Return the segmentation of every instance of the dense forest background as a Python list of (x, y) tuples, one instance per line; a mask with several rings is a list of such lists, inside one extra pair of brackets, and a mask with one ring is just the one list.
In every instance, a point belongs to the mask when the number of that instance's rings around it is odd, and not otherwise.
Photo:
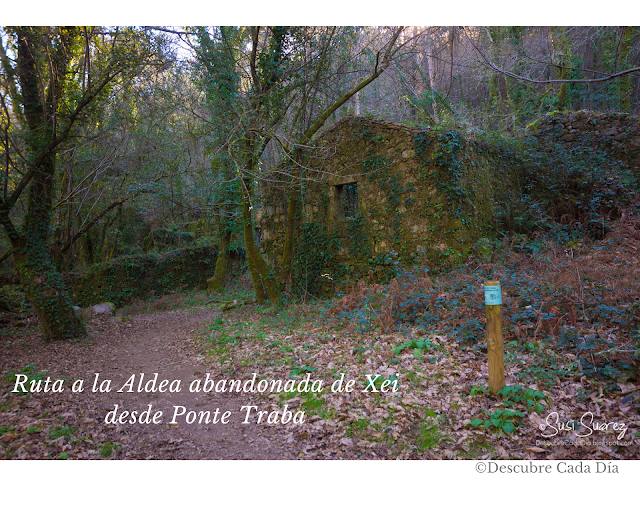
[[(68, 286), (62, 275), (124, 256), (154, 253), (178, 247), (215, 245), (218, 249), (213, 291), (224, 285), (228, 253), (237, 249), (246, 255), (258, 301), (280, 302), (291, 278), (296, 220), (305, 180), (305, 160), (318, 135), (346, 116), (369, 116), (443, 132), (456, 131), (468, 137), (524, 140), (527, 125), (549, 111), (589, 111), (640, 114), (640, 30), (630, 27), (413, 27), (5, 27), (1, 33), (0, 129), (1, 203), (0, 263), (6, 284), (19, 282), (38, 315), (47, 337), (61, 338), (78, 335), (84, 329), (73, 312)], [(285, 252), (274, 270), (259, 253), (254, 218), (261, 207), (260, 186), (282, 187), (288, 204)], [(521, 221), (518, 230), (527, 233), (541, 226)], [(513, 212), (506, 219), (513, 232)]]

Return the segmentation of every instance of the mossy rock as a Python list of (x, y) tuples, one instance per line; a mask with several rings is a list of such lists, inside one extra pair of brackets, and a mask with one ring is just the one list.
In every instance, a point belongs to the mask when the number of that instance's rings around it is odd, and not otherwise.
[(113, 303), (109, 302), (104, 302), (99, 304), (85, 308), (81, 308), (77, 306), (73, 306), (76, 313), (82, 320), (86, 321), (96, 316), (114, 316), (116, 311), (116, 307)]

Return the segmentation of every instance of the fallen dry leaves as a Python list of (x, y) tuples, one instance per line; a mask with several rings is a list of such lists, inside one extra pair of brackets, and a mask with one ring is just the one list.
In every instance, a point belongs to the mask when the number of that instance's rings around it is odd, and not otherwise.
[[(537, 414), (521, 403), (509, 408), (525, 412), (514, 433), (507, 434), (499, 429), (470, 426), (473, 418), (488, 419), (490, 414), (510, 406), (486, 392), (488, 366), (485, 355), (440, 335), (426, 336), (411, 330), (388, 335), (355, 333), (327, 329), (318, 306), (298, 306), (279, 314), (251, 307), (229, 313), (203, 341), (204, 352), (221, 373), (249, 379), (254, 371), (265, 378), (286, 379), (291, 374), (310, 372), (313, 379), (322, 379), (327, 387), (342, 374), (359, 383), (353, 393), (332, 393), (326, 389), (322, 394), (291, 397), (272, 395), (262, 397), (265, 405), (277, 411), (286, 402), (308, 411), (308, 419), (304, 425), (289, 425), (288, 443), (298, 447), (302, 457), (315, 459), (352, 458), (445, 459), (468, 458), (540, 459), (636, 459), (640, 453), (638, 433), (640, 425), (637, 390), (633, 384), (622, 383), (621, 391), (604, 393), (600, 383), (575, 374), (576, 380), (559, 381), (545, 392), (544, 412)], [(623, 439), (616, 444), (617, 431), (609, 430), (586, 436), (589, 431), (583, 426), (580, 431), (558, 431), (555, 437), (543, 437), (540, 429), (550, 412), (556, 412), (561, 422), (579, 421), (585, 413), (591, 413), (595, 423), (624, 423), (627, 429)], [(367, 374), (388, 377), (398, 374), (399, 389), (397, 393), (364, 393)], [(508, 385), (522, 384), (533, 391), (540, 388), (534, 383), (521, 381), (519, 377), (532, 363), (527, 360), (514, 360), (507, 357), (506, 373)], [(396, 356), (395, 349), (411, 339), (427, 339), (432, 348), (425, 351), (404, 350)], [(546, 434), (555, 430), (548, 426)]]

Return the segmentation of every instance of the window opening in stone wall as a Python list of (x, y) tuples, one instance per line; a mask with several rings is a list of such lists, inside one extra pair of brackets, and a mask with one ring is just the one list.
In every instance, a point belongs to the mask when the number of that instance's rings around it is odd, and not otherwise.
[(358, 192), (357, 183), (353, 183), (344, 185), (344, 206), (345, 218), (356, 217), (358, 210)]
[(358, 192), (357, 183), (350, 183), (336, 186), (340, 217), (343, 218), (351, 218), (356, 216), (358, 212)]

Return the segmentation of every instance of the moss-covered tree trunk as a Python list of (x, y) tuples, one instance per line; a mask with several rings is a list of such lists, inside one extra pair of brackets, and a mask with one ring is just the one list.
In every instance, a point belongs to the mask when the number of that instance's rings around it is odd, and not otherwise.
[[(557, 97), (558, 101), (558, 110), (565, 110), (566, 106), (567, 90), (568, 86), (567, 82), (563, 82), (560, 86)], [(567, 68), (563, 67), (558, 69), (558, 79), (566, 80), (568, 76), (568, 72)]]
[[(227, 272), (229, 253), (229, 248), (232, 234), (230, 230), (223, 227), (219, 239), (218, 253), (214, 275), (214, 276), (207, 281), (207, 291), (210, 292), (219, 293), (223, 291)], [(223, 225), (223, 223), (219, 221), (219, 225)]]
[(51, 198), (55, 163), (54, 156), (50, 156), (39, 168), (30, 185), (27, 214), (24, 221), (22, 234), (15, 233), (10, 238), (13, 250), (14, 265), (18, 273), (22, 287), (39, 317), (44, 334), (47, 339), (61, 339), (78, 336), (85, 333), (84, 325), (76, 316), (62, 276), (54, 266), (49, 251), (51, 216)]
[(260, 302), (259, 291), (260, 286), (265, 288), (272, 303), (277, 304), (280, 300), (280, 293), (274, 273), (267, 266), (255, 242), (253, 223), (251, 215), (250, 196), (251, 198), (251, 186), (250, 179), (245, 180), (239, 179), (239, 181), (243, 181), (244, 185), (242, 193), (242, 214), (244, 239), (247, 256), (254, 268), (254, 272), (252, 272), (252, 278), (254, 282), (254, 288), (256, 292), (256, 297)]
[(260, 304), (267, 300), (268, 296), (263, 286), (258, 272), (251, 258), (247, 257), (247, 262), (254, 287), (257, 302)]
[(301, 197), (301, 185), (299, 181), (300, 175), (300, 165), (304, 165), (304, 156), (301, 148), (296, 148), (295, 155), (294, 169), (292, 172), (293, 180), (290, 186), (287, 208), (287, 215), (283, 254), (280, 265), (282, 270), (281, 281), (281, 288), (284, 290), (287, 284), (291, 284), (292, 276), (292, 267), (294, 240), (297, 227)]
[(71, 44), (72, 30), (63, 30), (58, 47), (54, 54), (54, 65), (45, 99), (41, 94), (40, 79), (37, 63), (42, 36), (37, 29), (17, 29), (18, 52), (17, 69), (20, 82), (25, 119), (29, 130), (25, 139), (28, 159), (27, 173), (32, 176), (28, 186), (27, 208), (20, 234), (13, 226), (7, 212), (1, 217), (12, 246), (14, 263), (24, 290), (38, 314), (46, 338), (63, 339), (80, 335), (85, 332), (83, 323), (77, 318), (61, 275), (55, 268), (49, 250), (50, 244), (51, 214), (56, 155), (53, 141), (56, 135), (57, 125), (56, 110), (63, 91), (63, 81), (69, 57), (68, 52)]
[(299, 186), (293, 185), (290, 191), (287, 209), (287, 220), (284, 243), (284, 249), (281, 261), (282, 274), (281, 278), (282, 282), (281, 285), (284, 288), (286, 284), (291, 282), (292, 274), (293, 244), (297, 222), (300, 199), (300, 191)]

